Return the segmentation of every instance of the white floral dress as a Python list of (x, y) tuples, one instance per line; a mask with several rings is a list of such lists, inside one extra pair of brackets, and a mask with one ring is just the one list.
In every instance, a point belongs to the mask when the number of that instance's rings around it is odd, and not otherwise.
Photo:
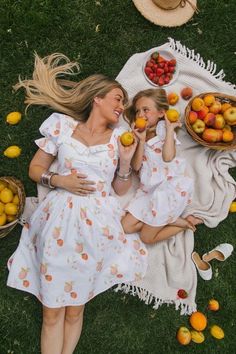
[(40, 133), (46, 137), (36, 140), (36, 144), (46, 152), (58, 156), (58, 172), (63, 175), (70, 174), (72, 169), (88, 175), (88, 179), (96, 182), (96, 193), (85, 197), (76, 195), (62, 189), (56, 189), (49, 192), (46, 197), (33, 214), (29, 222), (23, 228), (21, 238), (17, 249), (8, 261), (9, 273), (7, 285), (33, 294), (46, 306), (53, 308), (72, 305), (82, 305), (98, 294), (118, 283), (141, 279), (145, 274), (147, 266), (147, 250), (136, 234), (125, 236), (120, 222), (122, 211), (117, 199), (110, 195), (111, 185), (118, 162), (118, 152), (117, 137), (121, 133), (120, 128), (114, 129), (109, 143), (88, 147), (71, 136), (78, 122), (65, 115), (54, 113), (40, 126)]
[[(193, 181), (188, 173), (185, 159), (175, 157), (171, 162), (164, 162), (162, 158), (162, 148), (165, 140), (166, 130), (164, 121), (160, 121), (157, 126), (155, 137), (147, 141), (145, 145), (142, 165), (140, 173), (140, 186), (131, 202), (128, 204), (127, 209), (134, 217), (148, 225), (155, 226), (162, 226), (174, 222), (182, 214), (186, 207), (191, 201), (193, 190)], [(180, 142), (175, 137), (176, 144), (180, 144)]]

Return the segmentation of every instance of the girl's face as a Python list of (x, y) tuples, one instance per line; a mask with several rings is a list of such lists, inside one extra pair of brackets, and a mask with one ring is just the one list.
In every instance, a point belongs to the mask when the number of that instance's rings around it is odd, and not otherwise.
[(148, 122), (146, 127), (151, 127), (156, 125), (159, 120), (164, 114), (164, 110), (158, 110), (155, 103), (153, 99), (149, 97), (142, 97), (137, 100), (136, 105), (136, 118), (141, 117), (146, 118)]
[(107, 93), (105, 97), (101, 98), (99, 97), (95, 97), (95, 102), (99, 108), (101, 116), (106, 120), (108, 124), (116, 124), (119, 120), (120, 115), (123, 113), (124, 109), (124, 95), (121, 89), (117, 88), (112, 89), (109, 93)]

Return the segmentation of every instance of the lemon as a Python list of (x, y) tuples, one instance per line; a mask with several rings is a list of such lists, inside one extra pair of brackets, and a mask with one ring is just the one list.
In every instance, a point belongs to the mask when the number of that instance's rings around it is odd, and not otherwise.
[(0, 193), (6, 186), (7, 188), (7, 183), (3, 181), (0, 181)]
[(16, 216), (14, 215), (7, 215), (7, 222), (11, 222), (15, 220), (16, 220)]
[(0, 201), (6, 204), (7, 203), (11, 202), (13, 199), (13, 195), (12, 191), (8, 188), (4, 188), (0, 193)]
[(5, 213), (8, 215), (16, 215), (18, 210), (18, 209), (17, 205), (16, 205), (12, 203), (6, 203), (5, 206)]
[(1, 216), (0, 214), (0, 226), (1, 226), (5, 225), (7, 221), (7, 217), (5, 213), (4, 212)]
[(223, 339), (224, 337), (224, 332), (221, 327), (217, 326), (218, 325), (213, 325), (210, 330), (211, 335), (215, 338), (218, 339)]
[(20, 112), (13, 112), (9, 113), (6, 117), (6, 122), (11, 125), (14, 125), (19, 123), (21, 119), (22, 116)]
[(4, 212), (5, 207), (4, 203), (0, 202), (0, 214), (1, 216)]
[(120, 136), (120, 140), (123, 146), (128, 146), (132, 145), (134, 141), (134, 137), (133, 133), (128, 131), (129, 132), (125, 132)]
[(11, 146), (10, 146), (4, 151), (4, 155), (9, 158), (17, 158), (21, 153), (21, 148), (18, 147), (20, 146), (13, 145)]
[(14, 195), (14, 197), (12, 201), (12, 203), (16, 204), (14, 205), (19, 205), (19, 199), (18, 195)]
[(236, 212), (236, 201), (235, 201), (231, 203), (229, 211), (232, 212)]

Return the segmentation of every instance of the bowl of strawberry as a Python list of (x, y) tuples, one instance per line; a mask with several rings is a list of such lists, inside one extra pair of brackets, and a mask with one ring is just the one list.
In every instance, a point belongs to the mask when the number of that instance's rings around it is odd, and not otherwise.
[(143, 72), (145, 77), (149, 83), (155, 86), (160, 87), (167, 86), (171, 84), (175, 81), (178, 76), (178, 67), (177, 62), (173, 54), (167, 51), (155, 51), (147, 56), (144, 62), (143, 68)]

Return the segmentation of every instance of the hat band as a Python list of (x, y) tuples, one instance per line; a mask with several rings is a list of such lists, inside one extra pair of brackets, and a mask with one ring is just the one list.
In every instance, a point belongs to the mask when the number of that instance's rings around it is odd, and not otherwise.
[(179, 6), (183, 8), (183, 6), (184, 8), (187, 2), (197, 14), (199, 11), (199, 9), (193, 4), (192, 3), (190, 0), (180, 0), (178, 4), (175, 6), (168, 6), (164, 7), (159, 4), (159, 3), (157, 4), (158, 1), (156, 0), (151, 0), (153, 1), (155, 5), (164, 10), (173, 10), (179, 7)]

